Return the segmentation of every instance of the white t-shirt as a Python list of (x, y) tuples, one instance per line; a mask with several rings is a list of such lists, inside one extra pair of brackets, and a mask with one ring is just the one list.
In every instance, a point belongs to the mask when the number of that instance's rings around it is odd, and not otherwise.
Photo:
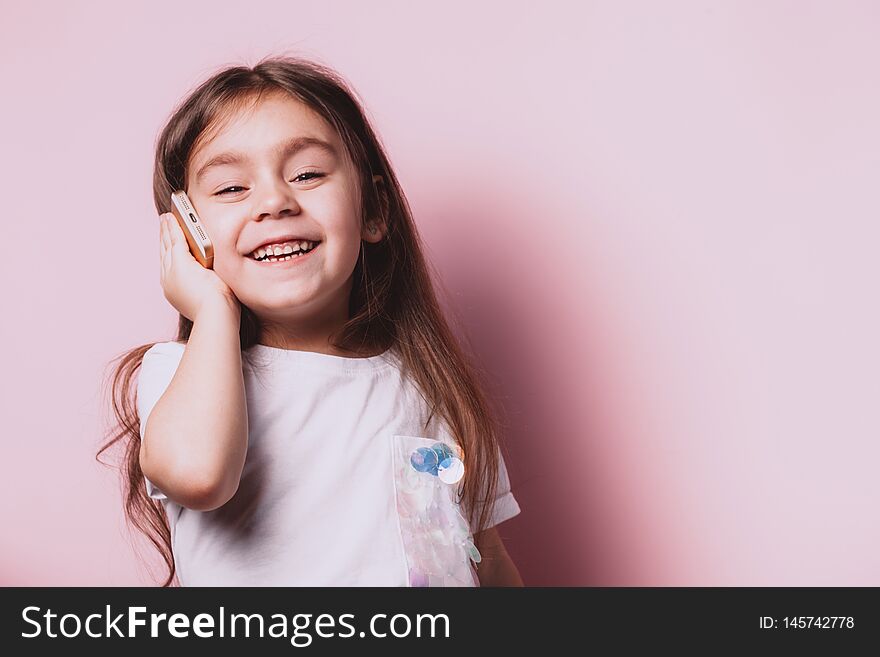
[[(176, 572), (182, 586), (479, 586), (472, 560), (480, 559), (465, 514), (456, 502), (462, 481), (454, 482), (455, 458), (427, 470), (433, 458), (460, 456), (455, 441), (436, 413), (427, 429), (423, 428), (430, 410), (412, 382), (402, 376), (394, 350), (370, 358), (353, 358), (255, 345), (246, 352), (255, 360), (253, 367), (243, 358), (249, 434), (246, 460), (237, 492), (223, 507), (205, 513), (176, 504), (149, 480), (144, 480), (149, 496), (161, 500), (169, 521)], [(169, 384), (185, 350), (184, 343), (163, 342), (146, 351), (139, 373), (137, 396), (141, 440), (150, 412)], [(500, 462), (498, 492), (490, 527), (520, 513), (502, 457)]]

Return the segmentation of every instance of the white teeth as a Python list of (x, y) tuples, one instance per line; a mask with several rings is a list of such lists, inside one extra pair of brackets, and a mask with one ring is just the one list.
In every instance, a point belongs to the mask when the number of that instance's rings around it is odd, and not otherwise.
[(252, 259), (262, 259), (265, 255), (274, 256), (280, 256), (286, 254), (292, 254), (301, 251), (305, 251), (311, 249), (318, 243), (305, 240), (300, 240), (286, 243), (282, 245), (271, 245), (264, 247), (260, 247), (251, 254)]

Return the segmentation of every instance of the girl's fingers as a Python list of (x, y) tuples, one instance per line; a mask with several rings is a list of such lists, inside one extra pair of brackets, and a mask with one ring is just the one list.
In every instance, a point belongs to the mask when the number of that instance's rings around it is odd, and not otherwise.
[(178, 228), (176, 219), (173, 215), (169, 213), (167, 217), (167, 221), (166, 226), (170, 245), (173, 247), (177, 241), (177, 234), (176, 232)]
[(169, 271), (171, 266), (172, 256), (171, 241), (168, 228), (168, 217), (166, 214), (161, 221), (162, 225), (161, 232), (162, 233), (160, 267), (164, 271)]
[(180, 237), (178, 232), (180, 229), (176, 218), (173, 214), (169, 214), (168, 219), (168, 227), (169, 235), (171, 242), (172, 246), (176, 245), (179, 241), (179, 237)]
[(161, 236), (162, 246), (164, 250), (169, 250), (171, 245), (170, 238), (168, 233), (167, 224), (167, 215), (163, 215), (161, 222)]

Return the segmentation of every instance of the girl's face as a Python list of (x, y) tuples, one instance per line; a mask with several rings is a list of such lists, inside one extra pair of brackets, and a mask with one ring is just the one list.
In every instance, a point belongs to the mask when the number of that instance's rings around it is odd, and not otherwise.
[[(359, 185), (356, 172), (336, 131), (306, 105), (285, 95), (273, 94), (233, 116), (218, 135), (194, 151), (188, 163), (186, 191), (201, 216), (214, 247), (214, 271), (229, 286), (239, 300), (257, 315), (268, 331), (278, 327), (296, 327), (298, 335), (324, 332), (325, 337), (348, 318), (348, 303), (354, 269), (363, 239), (373, 242), (380, 241), (385, 228), (379, 221), (372, 232), (361, 225)], [(313, 252), (287, 263), (264, 264), (251, 257), (256, 248), (264, 243), (289, 241), (289, 236), (321, 241)], [(301, 141), (305, 138), (326, 143), (327, 147)]]

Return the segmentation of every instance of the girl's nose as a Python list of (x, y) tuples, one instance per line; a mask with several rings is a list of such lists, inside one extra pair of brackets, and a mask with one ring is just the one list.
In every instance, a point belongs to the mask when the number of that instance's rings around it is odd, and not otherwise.
[(291, 184), (282, 179), (275, 179), (271, 182), (261, 184), (256, 192), (255, 213), (258, 217), (263, 215), (276, 216), (286, 213), (296, 214), (301, 210), (297, 201), (296, 196)]

